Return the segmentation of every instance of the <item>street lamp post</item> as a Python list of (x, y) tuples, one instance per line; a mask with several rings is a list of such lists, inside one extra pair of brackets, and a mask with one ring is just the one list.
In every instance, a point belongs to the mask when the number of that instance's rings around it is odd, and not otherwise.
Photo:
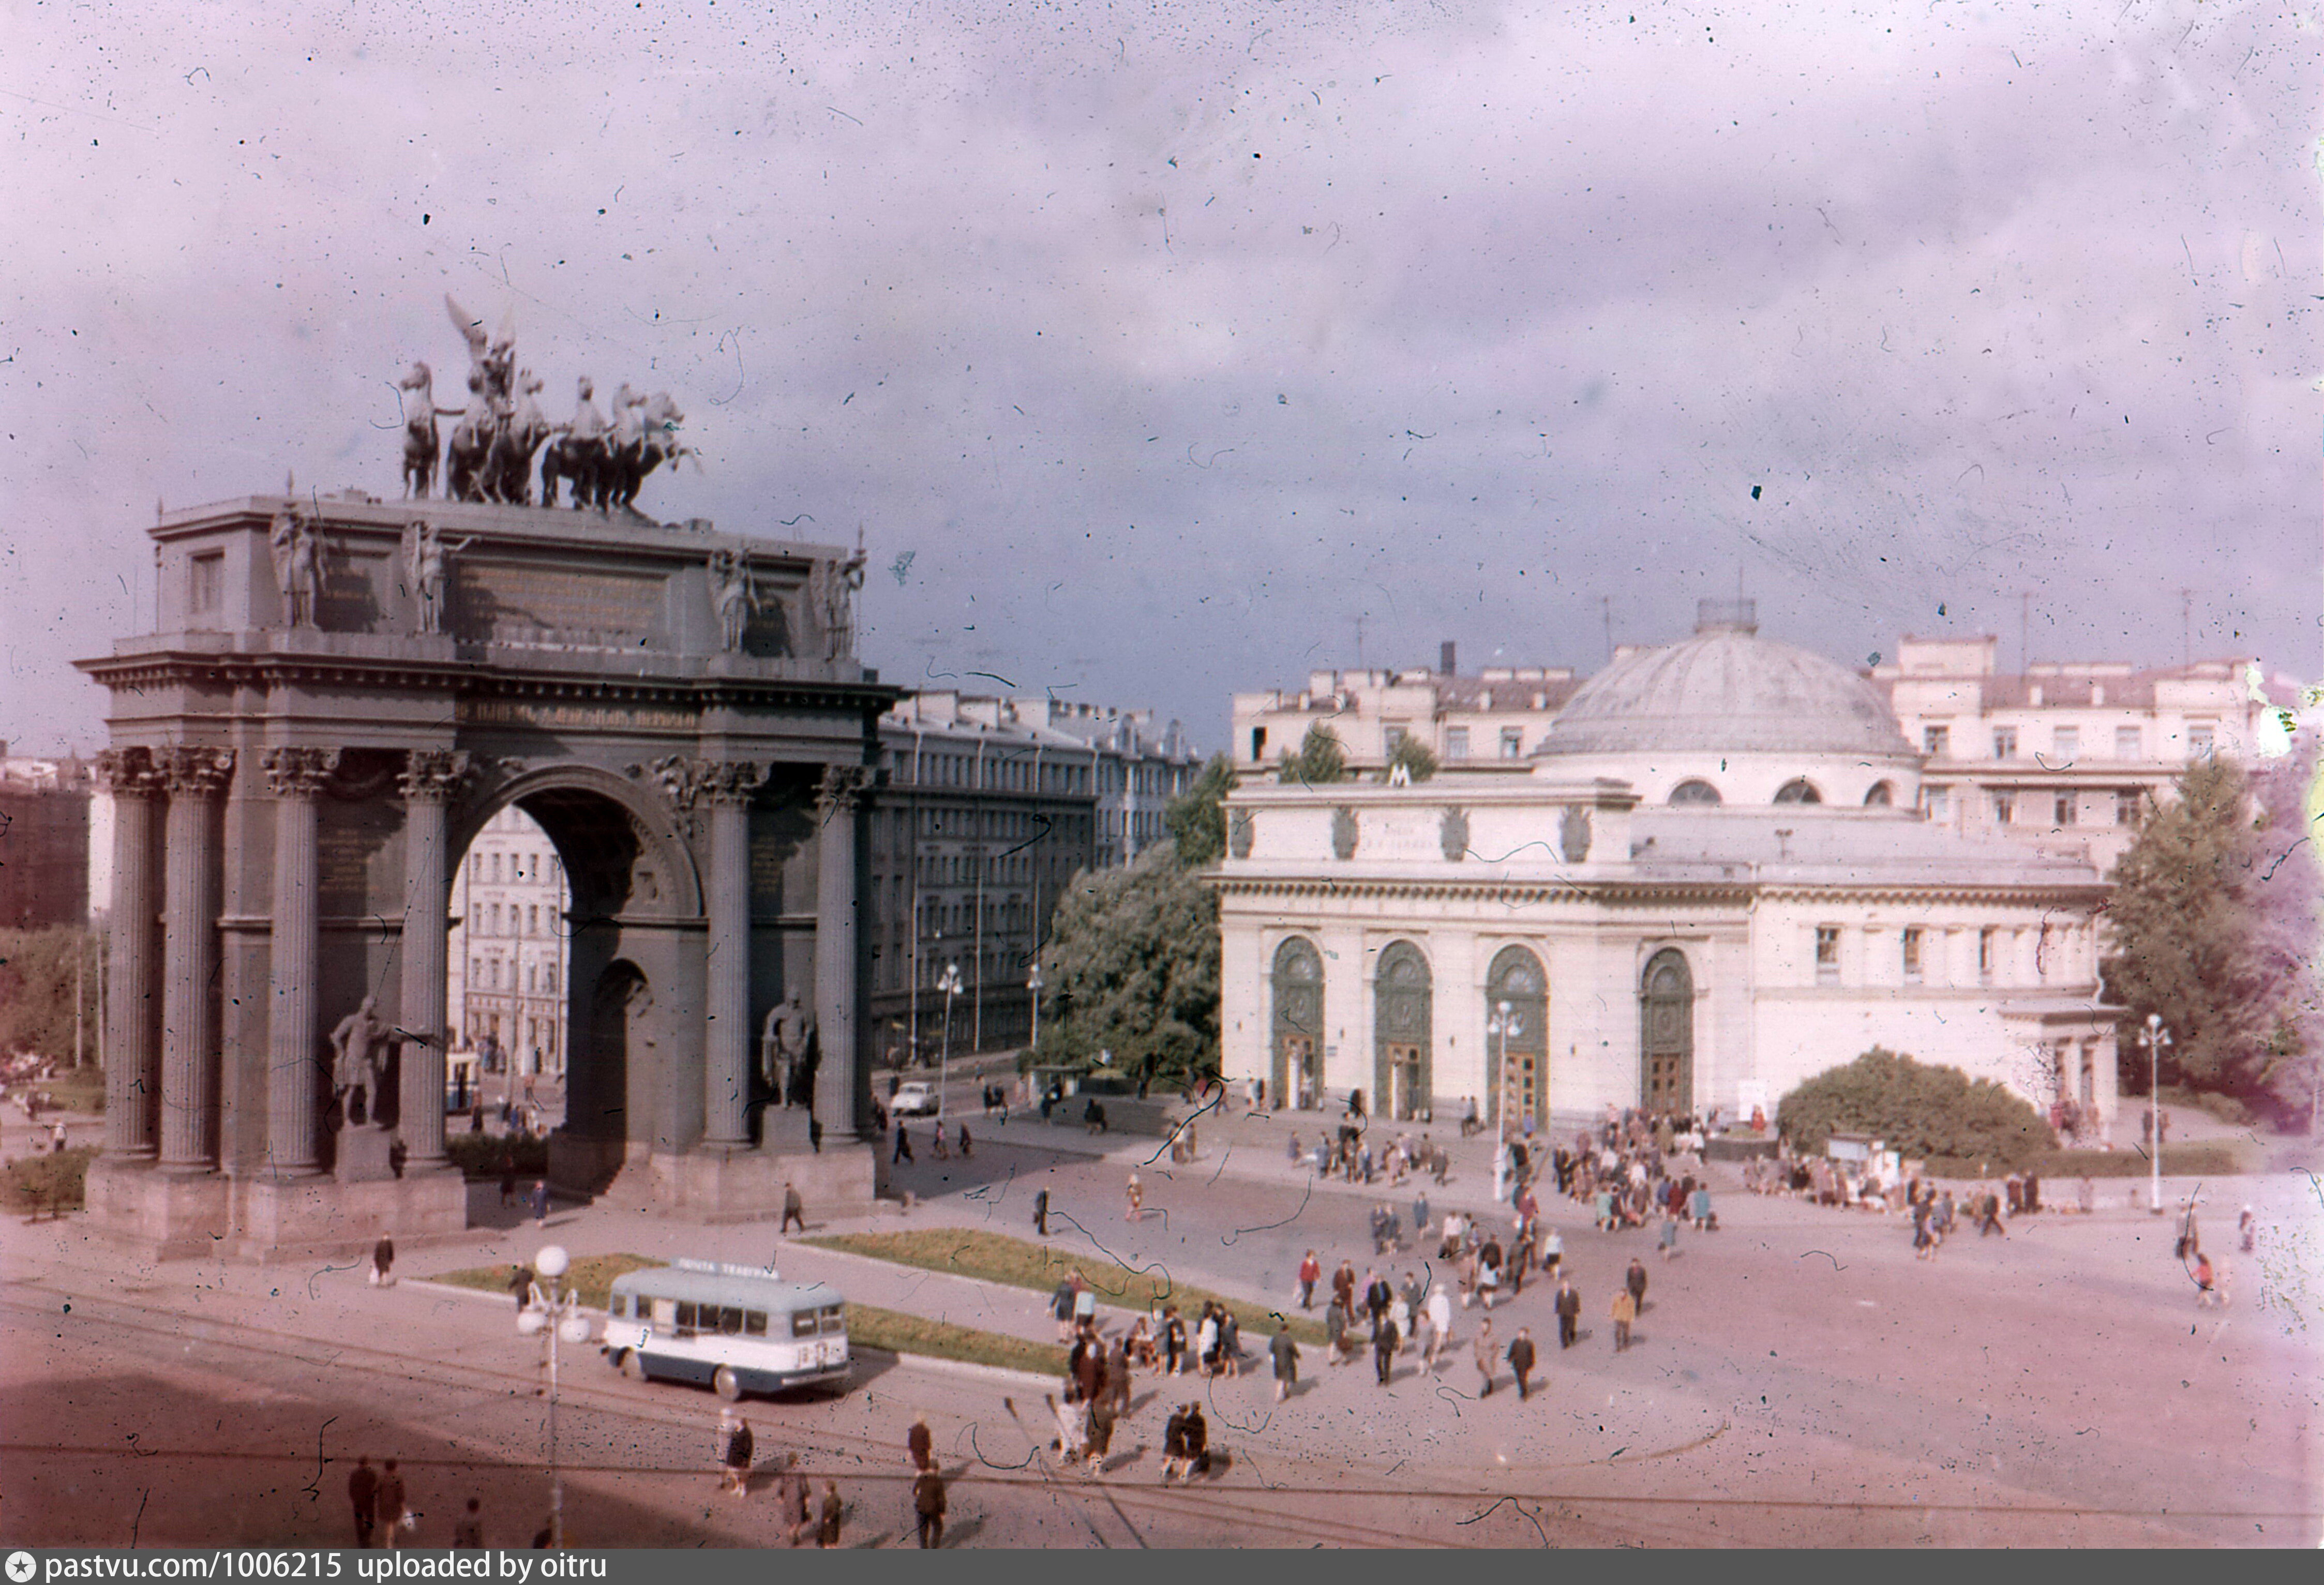
[(2163, 1026), (2159, 1014), (2151, 1012), (2147, 1017), (2145, 1028), (2139, 1037), (2139, 1043), (2146, 1047), (2150, 1055), (2150, 1113), (2151, 1207), (2153, 1214), (2160, 1214), (2163, 1209), (2160, 1195), (2160, 1159), (2162, 1142), (2159, 1117), (2159, 1052), (2173, 1044), (2170, 1033)]
[(956, 960), (948, 962), (936, 987), (945, 995), (945, 1013), (938, 1090), (938, 1130), (941, 1135), (945, 1120), (950, 1039), (954, 1000), (964, 987)]
[(1031, 1031), (1030, 1045), (1037, 1052), (1038, 1040), (1038, 1018), (1040, 996), (1043, 989), (1043, 979), (1040, 963), (1037, 959), (1031, 966), (1028, 981), (1028, 987), (1031, 1000)]
[(1519, 1031), (1522, 1024), (1508, 1000), (1497, 1002), (1494, 1015), (1488, 1020), (1487, 1032), (1499, 1045), (1499, 1060), (1494, 1094), (1496, 1119), (1496, 1143), (1493, 1197), (1497, 1203), (1507, 1199), (1509, 1192), (1509, 1167), (1506, 1142), (1508, 1092), (1507, 1042), (1509, 1036)]
[[(562, 1246), (548, 1245), (537, 1253), (533, 1268), (537, 1275), (516, 1320), (519, 1333), (529, 1336), (547, 1332), (549, 1345), (548, 1457), (552, 1482), (549, 1544), (552, 1549), (563, 1548), (561, 1471), (558, 1452), (558, 1420), (560, 1340), (578, 1344), (589, 1341), (590, 1323), (578, 1311), (578, 1289), (566, 1288), (560, 1293), (560, 1280), (569, 1269), (571, 1257)], [(540, 1282), (544, 1277), (549, 1285), (545, 1293)]]

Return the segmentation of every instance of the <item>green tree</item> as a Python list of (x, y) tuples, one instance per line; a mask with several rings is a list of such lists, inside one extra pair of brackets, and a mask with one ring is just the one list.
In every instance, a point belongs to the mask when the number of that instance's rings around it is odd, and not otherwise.
[(1797, 1150), (1820, 1155), (1833, 1132), (1869, 1135), (1911, 1158), (1937, 1156), (1991, 1161), (2008, 1168), (2024, 1166), (2056, 1146), (2050, 1126), (2029, 1103), (1993, 1080), (1972, 1080), (1959, 1068), (1919, 1064), (1912, 1058), (1876, 1046), (1851, 1063), (1811, 1078), (1784, 1096), (1777, 1108), (1777, 1126)]
[(1043, 958), (1045, 988), (1055, 1015), (1043, 1023), (1040, 1054), (1044, 1061), (1089, 1064), (1109, 1050), (1116, 1065), (1166, 1082), (1176, 1082), (1217, 1066), (1219, 1046), (1220, 948), (1218, 898), (1194, 868), (1183, 862), (1174, 842), (1151, 846), (1130, 865), (1078, 874), (1058, 906)]
[(2124, 1088), (2143, 1094), (2148, 1086), (2149, 1060), (2135, 1040), (2149, 1013), (2160, 1015), (2173, 1041), (2159, 1063), (2162, 1083), (2251, 1097), (2264, 1090), (2272, 1064), (2271, 1047), (2282, 1044), (2299, 954), (2270, 945), (2278, 922), (2270, 918), (2263, 899), (2289, 896), (2294, 886), (2275, 842), (2263, 841), (2272, 816), (2238, 766), (2214, 760), (2192, 768), (2179, 779), (2177, 799), (2151, 806), (2115, 871), (2107, 918), (2109, 950), (2102, 967), (2107, 997), (2127, 1009), (2118, 1044)]
[(60, 926), (32, 930), (0, 929), (0, 1056), (29, 1051), (69, 1067), (75, 1052), (74, 1018), (77, 955), (82, 967), (78, 979), (82, 1004), (82, 1052), (87, 1062), (97, 1060), (97, 1035), (96, 1018), (98, 975), (97, 940), (89, 933)]
[(1227, 825), (1223, 801), (1235, 786), (1236, 777), (1228, 756), (1222, 753), (1212, 758), (1187, 793), (1169, 803), (1163, 818), (1183, 863), (1200, 869), (1217, 862), (1225, 853)]
[(1388, 757), (1387, 769), (1391, 780), (1398, 768), (1402, 769), (1412, 783), (1425, 782), (1435, 774), (1439, 767), (1437, 756), (1417, 738), (1407, 733), (1398, 740)]
[(1296, 754), (1285, 754), (1278, 769), (1277, 781), (1288, 784), (1311, 785), (1335, 782), (1347, 779), (1344, 751), (1336, 734), (1327, 723), (1318, 721), (1310, 726)]

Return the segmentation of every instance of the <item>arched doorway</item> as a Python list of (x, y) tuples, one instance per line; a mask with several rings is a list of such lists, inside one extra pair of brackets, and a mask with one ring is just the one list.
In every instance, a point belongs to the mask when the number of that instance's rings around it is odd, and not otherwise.
[(1647, 963), (1641, 981), (1641, 1105), (1651, 1112), (1688, 1112), (1693, 1107), (1693, 988), (1686, 956), (1674, 948), (1657, 952)]
[(1433, 1064), (1431, 1055), (1431, 974), (1425, 959), (1415, 945), (1398, 940), (1381, 952), (1375, 983), (1375, 1089), (1371, 1105), (1380, 1117), (1396, 1120), (1416, 1119), (1433, 1106)]
[(1497, 1122), (1503, 1101), (1508, 1101), (1509, 1126), (1521, 1129), (1528, 1120), (1538, 1126), (1546, 1121), (1548, 1095), (1546, 1023), (1547, 994), (1545, 975), (1536, 954), (1523, 946), (1505, 947), (1492, 961), (1486, 984), (1486, 1015), (1489, 1025), (1508, 1008), (1508, 1026), (1504, 1033), (1490, 1040), (1487, 1053), (1488, 1088), (1492, 1107), (1484, 1117), (1488, 1123)]
[(1271, 977), (1272, 1002), (1270, 1098), (1275, 1105), (1313, 1109), (1320, 1102), (1322, 1082), (1320, 1043), (1322, 1022), (1323, 963), (1314, 946), (1303, 937), (1285, 939), (1275, 954)]

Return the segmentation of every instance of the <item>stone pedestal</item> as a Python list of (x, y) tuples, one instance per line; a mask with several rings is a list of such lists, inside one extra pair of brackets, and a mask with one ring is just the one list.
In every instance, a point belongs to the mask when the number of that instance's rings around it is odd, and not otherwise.
[(616, 1205), (696, 1222), (715, 1223), (781, 1220), (786, 1182), (798, 1188), (810, 1220), (820, 1222), (836, 1215), (864, 1215), (876, 1208), (877, 1178), (874, 1150), (862, 1144), (835, 1144), (827, 1138), (821, 1153), (706, 1147), (678, 1156), (633, 1149), (603, 1196)]
[(392, 1236), (401, 1249), (464, 1234), (466, 1228), (467, 1185), (460, 1172), (447, 1169), (408, 1176), (351, 1183), (323, 1176), (250, 1181), (240, 1187), (237, 1237), (229, 1251), (235, 1258), (263, 1260), (281, 1256), (350, 1256), (365, 1254), (382, 1234)]
[(91, 1163), (88, 1173), (85, 1201), (88, 1224), (100, 1233), (125, 1244), (155, 1261), (213, 1255), (234, 1230), (231, 1182), (219, 1175), (161, 1171), (149, 1162), (102, 1157)]
[(360, 1124), (341, 1129), (337, 1136), (337, 1156), (333, 1177), (341, 1184), (349, 1184), (394, 1180), (392, 1161), (392, 1137), (384, 1127)]

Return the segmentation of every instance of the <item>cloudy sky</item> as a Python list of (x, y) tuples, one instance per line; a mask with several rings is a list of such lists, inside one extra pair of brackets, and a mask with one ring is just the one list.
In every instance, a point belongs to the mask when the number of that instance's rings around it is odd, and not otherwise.
[(2003, 658), (2131, 659), (2254, 653), (2302, 678), (2324, 673), (2319, 594), (2319, 23), (2314, 6), (2216, 0), (1688, 5), (811, 4), (337, 5), (296, 21), (223, 5), (9, 4), (0, 10), (0, 733), (26, 751), (101, 744), (103, 696), (68, 665), (151, 624), (152, 509), (310, 485), (397, 493), (397, 375), (424, 357), (451, 402), (466, 361), (441, 299), (514, 325), (557, 418), (578, 373), (674, 393), (706, 465), (648, 484), (645, 508), (743, 531), (869, 542), (863, 654), (891, 680), (1152, 706), (1222, 747), (1231, 691), (1298, 682), (1312, 667), (1427, 664), (1452, 639), (1464, 663), (1601, 664), (1607, 641), (1682, 636), (1701, 594), (1753, 594), (1765, 631), (1860, 664), (1905, 633), (2000, 633)]

